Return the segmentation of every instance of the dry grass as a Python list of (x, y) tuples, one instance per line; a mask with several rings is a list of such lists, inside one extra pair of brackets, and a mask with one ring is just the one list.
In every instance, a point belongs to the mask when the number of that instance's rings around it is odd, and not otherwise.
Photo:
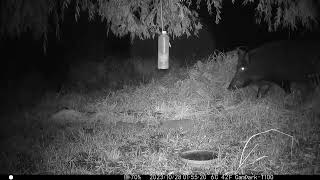
[[(177, 69), (160, 75), (155, 74), (147, 84), (124, 85), (120, 90), (100, 89), (96, 91), (69, 91), (59, 94), (49, 94), (35, 107), (22, 112), (3, 116), (2, 121), (5, 126), (1, 127), (1, 135), (0, 173), (11, 174), (190, 174), (194, 173), (221, 174), (320, 174), (319, 165), (319, 122), (315, 118), (313, 112), (308, 110), (296, 111), (286, 109), (284, 105), (294, 102), (295, 95), (286, 96), (279, 88), (274, 87), (265, 99), (256, 99), (254, 91), (250, 87), (232, 92), (225, 90), (233, 75), (235, 64), (237, 59), (234, 52), (224, 53), (215, 52), (212, 56), (197, 63), (192, 67)], [(217, 162), (205, 168), (193, 168), (179, 160), (179, 152), (193, 149), (217, 150), (218, 154)]]

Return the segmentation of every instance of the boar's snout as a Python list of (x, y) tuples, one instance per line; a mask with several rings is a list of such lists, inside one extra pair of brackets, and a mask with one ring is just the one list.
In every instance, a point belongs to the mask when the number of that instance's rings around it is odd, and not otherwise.
[(227, 88), (227, 90), (234, 91), (232, 90), (236, 90), (236, 88), (232, 82), (234, 81), (232, 81)]

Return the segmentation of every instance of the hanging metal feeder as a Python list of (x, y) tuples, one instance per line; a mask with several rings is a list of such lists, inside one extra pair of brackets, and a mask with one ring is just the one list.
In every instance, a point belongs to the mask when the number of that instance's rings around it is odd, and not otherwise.
[(168, 69), (169, 67), (169, 37), (166, 32), (167, 31), (162, 31), (162, 34), (159, 36), (158, 41), (158, 69)]

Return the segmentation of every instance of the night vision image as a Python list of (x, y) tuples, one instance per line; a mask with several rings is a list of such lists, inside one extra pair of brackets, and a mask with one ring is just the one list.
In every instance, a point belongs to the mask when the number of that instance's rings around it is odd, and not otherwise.
[(159, 178), (178, 179), (235, 178), (259, 178), (271, 180), (278, 175), (320, 175), (320, 31), (319, 27), (320, 0), (312, 0), (146, 0), (0, 0), (0, 174), (9, 179), (17, 179), (16, 175), (113, 175), (126, 179)]

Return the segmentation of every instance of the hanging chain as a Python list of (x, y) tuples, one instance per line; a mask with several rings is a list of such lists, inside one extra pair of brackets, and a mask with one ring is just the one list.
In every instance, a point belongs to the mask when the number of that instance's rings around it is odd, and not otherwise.
[(162, 0), (160, 0), (161, 12), (161, 24), (162, 32), (164, 28), (163, 27), (163, 20), (162, 7)]

